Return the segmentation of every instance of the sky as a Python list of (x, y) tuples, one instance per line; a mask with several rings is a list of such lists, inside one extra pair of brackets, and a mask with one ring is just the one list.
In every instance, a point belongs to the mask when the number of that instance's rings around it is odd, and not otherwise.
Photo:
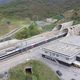
[(2, 4), (10, 2), (12, 0), (0, 0), (0, 4)]

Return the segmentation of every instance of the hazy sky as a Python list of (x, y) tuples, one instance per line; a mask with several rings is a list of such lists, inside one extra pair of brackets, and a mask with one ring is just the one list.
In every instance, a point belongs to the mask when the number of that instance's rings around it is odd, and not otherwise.
[(12, 1), (10, 0), (0, 0), (0, 3), (6, 3)]
[(0, 2), (4, 2), (9, 0), (0, 0)]

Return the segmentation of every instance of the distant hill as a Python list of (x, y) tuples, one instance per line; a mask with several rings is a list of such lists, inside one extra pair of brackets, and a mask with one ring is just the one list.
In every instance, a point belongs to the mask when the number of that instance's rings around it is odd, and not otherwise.
[[(71, 9), (76, 9), (74, 8), (80, 7), (80, 0), (11, 0), (13, 1), (7, 4), (3, 5), (0, 6), (0, 15), (11, 17), (13, 16), (14, 17), (22, 17), (20, 18), (30, 17), (32, 19), (40, 19), (53, 16), (54, 15), (62, 14), (64, 12)], [(1, 1), (5, 1), (4, 0), (1, 0)], [(9, 0), (5, 0), (6, 1), (7, 1)]]

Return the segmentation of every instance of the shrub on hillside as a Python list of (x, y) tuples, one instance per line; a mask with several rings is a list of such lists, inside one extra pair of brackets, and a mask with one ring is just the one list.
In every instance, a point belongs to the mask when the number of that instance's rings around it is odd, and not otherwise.
[(15, 37), (18, 39), (25, 39), (32, 36), (39, 34), (43, 31), (37, 27), (36, 24), (33, 24), (31, 25), (27, 28), (25, 28), (22, 30), (16, 33)]

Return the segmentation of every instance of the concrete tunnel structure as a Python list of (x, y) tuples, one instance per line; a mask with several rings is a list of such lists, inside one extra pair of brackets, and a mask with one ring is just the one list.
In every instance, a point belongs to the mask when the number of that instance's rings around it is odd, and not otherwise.
[(69, 36), (80, 36), (80, 24), (74, 25), (73, 26), (73, 21), (69, 21), (71, 22), (67, 22), (59, 25), (52, 30), (55, 32), (59, 32), (61, 34), (66, 33), (66, 37)]
[(54, 32), (52, 33), (57, 33), (58, 35), (61, 34), (62, 35), (63, 34), (67, 34), (62, 38), (58, 39), (58, 41), (54, 41), (54, 43), (47, 46), (43, 47), (43, 53), (42, 54), (44, 58), (47, 58), (51, 60), (55, 60), (56, 59), (59, 63), (70, 66), (75, 65), (79, 66), (80, 68), (80, 24), (74, 25), (73, 26), (73, 21), (69, 21), (71, 22), (68, 22), (61, 24), (57, 26), (52, 30)]
[(73, 25), (73, 21), (71, 21), (69, 22), (63, 23), (57, 26), (53, 29), (53, 31), (58, 32), (61, 34), (66, 33), (66, 36), (69, 35), (69, 31), (70, 33), (69, 28)]

